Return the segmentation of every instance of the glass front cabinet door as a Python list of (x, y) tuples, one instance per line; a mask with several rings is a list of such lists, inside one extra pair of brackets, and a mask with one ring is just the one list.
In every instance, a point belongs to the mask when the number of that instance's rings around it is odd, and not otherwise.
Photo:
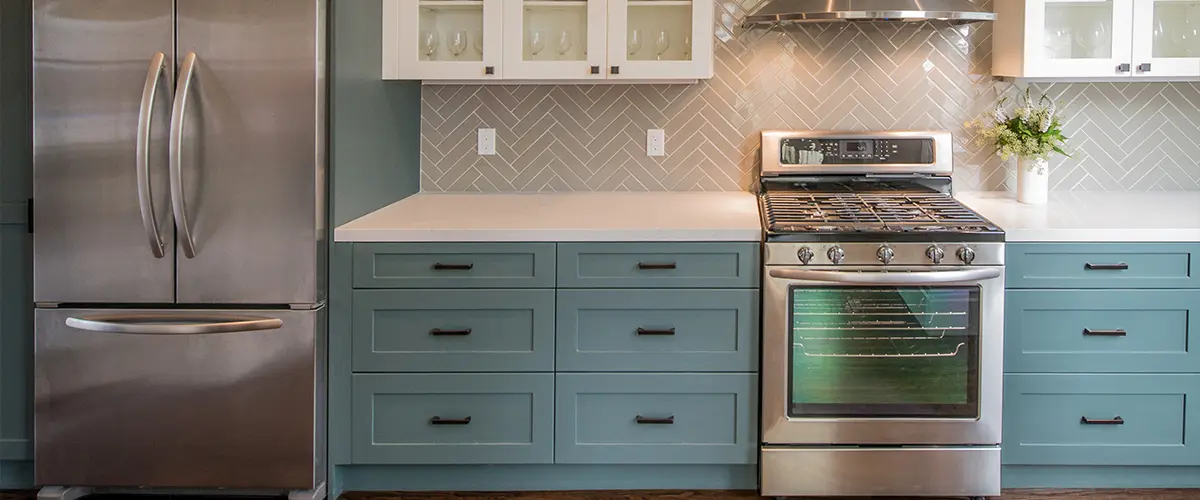
[(503, 42), (503, 5), (507, 0), (383, 0), (384, 29), (383, 34), (383, 78), (389, 79), (438, 80), (488, 80), (502, 78)]
[(1034, 62), (1031, 75), (1095, 77), (1130, 75), (1132, 16), (1132, 0), (1079, 1), (1075, 0), (1043, 0), (1027, 2), (1029, 10), (1026, 17), (1027, 37), (1026, 55)]
[(504, 0), (504, 79), (601, 80), (605, 78), (606, 48), (606, 0)]
[(713, 24), (714, 0), (608, 0), (608, 79), (710, 79), (713, 74)]
[(1156, 77), (1200, 77), (1200, 0), (1135, 0), (1134, 4), (1133, 57), (1132, 63), (1135, 76)]

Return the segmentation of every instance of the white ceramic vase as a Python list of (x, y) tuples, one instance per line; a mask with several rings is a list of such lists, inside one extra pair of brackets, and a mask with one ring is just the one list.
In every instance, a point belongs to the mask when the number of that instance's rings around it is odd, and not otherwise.
[(1044, 158), (1019, 158), (1018, 163), (1018, 190), (1017, 197), (1019, 202), (1027, 204), (1044, 204), (1048, 202), (1049, 180), (1049, 169), (1048, 160)]

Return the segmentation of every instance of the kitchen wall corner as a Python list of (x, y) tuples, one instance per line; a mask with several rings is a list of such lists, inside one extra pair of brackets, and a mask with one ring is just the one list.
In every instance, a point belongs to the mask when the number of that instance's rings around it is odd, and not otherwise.
[[(1000, 97), (1019, 93), (1019, 86), (990, 77), (991, 24), (952, 26), (941, 23), (853, 23), (743, 29), (739, 21), (762, 0), (717, 1), (715, 78), (695, 85), (522, 85), (518, 86), (432, 85), (421, 88), (421, 190), (431, 192), (742, 190), (752, 187), (759, 167), (758, 132), (764, 129), (948, 129), (955, 133), (957, 190), (1015, 190), (1013, 164), (991, 156), (991, 148), (975, 146), (963, 123), (990, 109)], [(1067, 126), (1074, 158), (1053, 160), (1051, 184), (1055, 190), (1200, 190), (1200, 83), (1060, 83), (1034, 85), (1066, 105)], [(475, 153), (475, 129), (497, 128), (498, 155), (481, 157)], [(645, 156), (645, 135), (648, 128), (666, 128), (667, 156)], [(993, 0), (975, 0), (988, 9)]]

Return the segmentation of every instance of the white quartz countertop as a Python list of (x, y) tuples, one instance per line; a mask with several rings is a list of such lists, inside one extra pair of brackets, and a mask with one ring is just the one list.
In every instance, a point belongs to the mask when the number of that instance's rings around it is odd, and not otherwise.
[(966, 192), (956, 194), (956, 198), (1005, 230), (1007, 242), (1200, 242), (1200, 192), (1052, 192), (1047, 205), (1028, 205), (1017, 202), (1013, 194), (1001, 192)]
[(762, 236), (757, 198), (748, 192), (681, 192), (625, 193), (506, 194), (416, 194), (334, 229), (334, 240), (344, 242), (550, 242), (610, 241), (629, 242), (674, 241), (760, 241)]

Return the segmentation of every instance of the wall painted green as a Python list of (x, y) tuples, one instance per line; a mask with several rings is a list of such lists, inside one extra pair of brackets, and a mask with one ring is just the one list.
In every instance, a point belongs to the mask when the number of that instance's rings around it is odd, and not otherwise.
[(381, 77), (382, 25), (381, 0), (331, 0), (330, 101), (330, 175), (333, 195), (331, 225), (335, 227), (419, 191), (420, 83), (383, 81)]
[(26, 205), (31, 193), (32, 132), (31, 127), (31, 2), (0, 2), (0, 488), (26, 488), (32, 485), (32, 414), (31, 375), (32, 363), (31, 242), (26, 225)]

